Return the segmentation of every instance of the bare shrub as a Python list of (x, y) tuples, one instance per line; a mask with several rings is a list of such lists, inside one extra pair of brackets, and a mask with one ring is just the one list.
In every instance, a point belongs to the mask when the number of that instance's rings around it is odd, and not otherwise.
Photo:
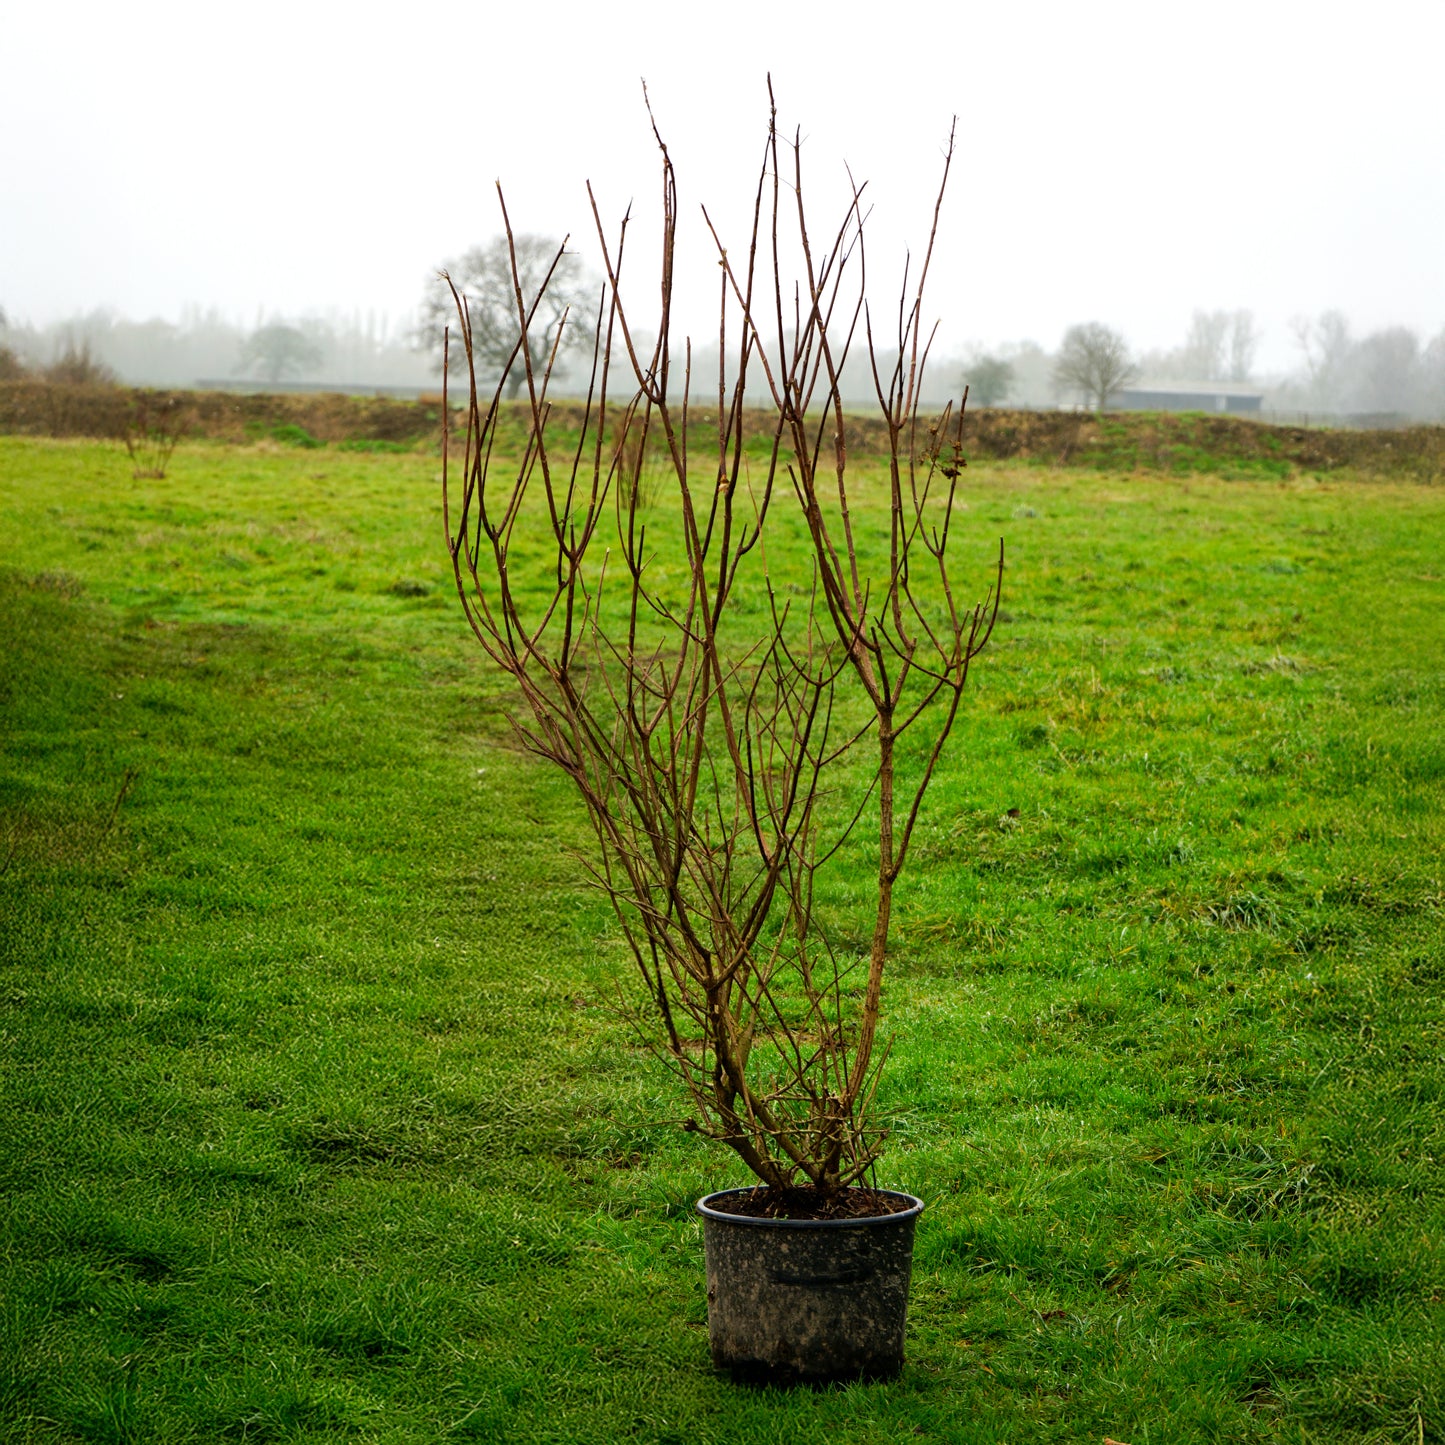
[(88, 341), (83, 340), (78, 343), (71, 341), (57, 360), (43, 370), (45, 380), (63, 385), (83, 387), (112, 386), (116, 380), (114, 370), (93, 355)]
[[(738, 246), (716, 240), (720, 282), (717, 428), (704, 433), (690, 407), (691, 341), (677, 355), (670, 340), (677, 211), (674, 169), (661, 139), (664, 204), (658, 341), (644, 352), (621, 284), (627, 219), (610, 238), (588, 188), (606, 268), (583, 421), (560, 438), (547, 398), (561, 344), (537, 351), (530, 338), (564, 248), (533, 289), (512, 259), (517, 340), (490, 397), (478, 390), (479, 358), (464, 292), (452, 288), (470, 390), (464, 446), (444, 437), (444, 519), (459, 593), (476, 639), (521, 695), (514, 726), (527, 747), (568, 774), (586, 807), (599, 847), (584, 865), (609, 898), (643, 983), (643, 1002), (628, 1009), (640, 1035), (678, 1078), (692, 1107), (686, 1125), (732, 1148), (766, 1186), (830, 1195), (866, 1174), (887, 1134), (872, 1108), (887, 1047), (878, 1037), (893, 898), (923, 801), (958, 711), (970, 667), (994, 626), (1003, 561), (984, 604), (960, 606), (947, 564), (961, 456), (962, 406), (928, 428), (917, 411), (928, 346), (921, 310), (939, 209), (916, 280), (896, 308), (896, 335), (877, 345), (864, 289), (864, 211), (859, 187), (823, 248), (807, 222), (799, 139), (780, 145), (773, 110), (749, 233)], [(838, 377), (853, 345), (870, 359), (886, 448), (870, 479), (850, 470)], [(859, 943), (850, 941), (819, 902), (818, 881), (850, 846), (877, 859)], [(652, 440), (670, 476), (648, 519), (628, 468)], [(497, 446), (504, 395), (519, 374), (526, 398), (526, 439), (519, 458)], [(759, 372), (772, 406), (765, 448), (744, 448), (744, 389)], [(780, 257), (798, 256), (797, 284)]]
[(164, 479), (173, 452), (192, 425), (193, 418), (182, 397), (170, 394), (135, 391), (132, 396), (128, 417), (122, 438), (133, 467), (133, 476), (137, 479)]

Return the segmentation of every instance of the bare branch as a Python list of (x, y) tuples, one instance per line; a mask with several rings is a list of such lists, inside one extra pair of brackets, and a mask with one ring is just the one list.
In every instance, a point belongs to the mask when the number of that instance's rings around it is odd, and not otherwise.
[[(597, 196), (587, 188), (607, 278), (588, 324), (592, 354), (579, 434), (562, 437), (548, 394), (576, 323), (550, 299), (565, 278), (565, 242), (538, 281), (498, 191), (510, 283), (512, 343), (489, 397), (477, 385), (483, 354), (467, 294), (447, 277), (467, 372), (467, 421), (460, 448), (443, 422), (443, 518), (458, 591), (471, 632), (516, 690), (519, 741), (572, 779), (596, 838), (583, 872), (606, 894), (642, 988), (640, 1003), (623, 1005), (629, 1025), (684, 1089), (697, 1131), (729, 1147), (769, 1187), (833, 1192), (862, 1177), (878, 1158), (886, 1133), (871, 1118), (886, 1047), (876, 1045), (893, 897), (926, 792), (941, 765), (972, 661), (989, 638), (999, 592), (972, 609), (957, 605), (947, 560), (962, 453), (962, 411), (948, 410), (923, 443), (917, 403), (934, 330), (923, 325), (924, 287), (937, 240), (942, 186), (916, 280), (899, 295), (897, 351), (879, 358), (866, 297), (864, 186), (852, 182), (846, 211), (819, 249), (809, 220), (798, 133), (783, 181), (775, 107), (771, 111), (748, 235), (730, 252), (704, 210), (720, 266), (716, 436), (691, 404), (692, 339), (680, 341), (680, 388), (672, 390), (672, 307), (678, 214), (673, 162), (648, 106), (661, 161), (661, 259), (656, 338), (646, 355), (622, 288), (629, 211), (609, 236)], [(867, 956), (848, 958), (836, 951), (816, 884), (821, 870), (846, 867), (866, 825), (878, 858)], [(860, 469), (849, 451), (840, 376), (861, 336), (888, 436), (882, 465)], [(772, 406), (759, 418), (745, 410), (747, 380), (760, 374)], [(800, 255), (801, 276), (784, 275), (782, 257)], [(521, 445), (504, 444), (505, 428), (521, 421)], [(447, 370), (457, 348), (442, 338)]]

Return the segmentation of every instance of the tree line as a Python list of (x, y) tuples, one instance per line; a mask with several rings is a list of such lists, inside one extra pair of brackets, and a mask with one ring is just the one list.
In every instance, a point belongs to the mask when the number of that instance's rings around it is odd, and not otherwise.
[[(426, 281), (416, 315), (401, 326), (376, 315), (261, 316), (251, 328), (193, 307), (177, 324), (158, 320), (135, 322), (102, 310), (44, 327), (17, 324), (0, 309), (0, 381), (36, 374), (56, 380), (190, 386), (199, 381), (249, 380), (276, 385), (314, 379), (342, 386), (434, 386), (441, 368), (443, 329), (454, 308), (453, 286), (469, 308), (479, 382), (503, 373), (520, 335), (508, 244), (500, 236), (443, 262)], [(1390, 417), (1445, 420), (1445, 330), (1428, 340), (1403, 325), (1357, 335), (1339, 310), (1297, 319), (1290, 325), (1296, 364), (1287, 374), (1258, 379), (1255, 367), (1261, 332), (1250, 310), (1196, 310), (1179, 346), (1138, 353), (1119, 330), (1098, 319), (1068, 326), (1054, 352), (1030, 341), (988, 348), (977, 347), (933, 367), (929, 399), (941, 403), (967, 384), (972, 406), (1107, 406), (1128, 385), (1139, 383), (1258, 383), (1267, 410), (1333, 417)], [(572, 363), (590, 345), (598, 285), (576, 256), (546, 236), (518, 234), (512, 239), (525, 307), (540, 293), (544, 301), (528, 315), (532, 353), (545, 356), (557, 345), (561, 388), (582, 389), (586, 380)], [(868, 370), (856, 365), (841, 378), (844, 398), (861, 402), (872, 394)], [(716, 362), (700, 349), (693, 375), (705, 378)], [(525, 379), (513, 369), (506, 389), (514, 396)]]

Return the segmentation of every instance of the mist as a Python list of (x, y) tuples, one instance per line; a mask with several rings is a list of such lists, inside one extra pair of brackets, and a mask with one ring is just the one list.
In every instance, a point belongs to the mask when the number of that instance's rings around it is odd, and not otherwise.
[[(319, 386), (337, 390), (434, 389), (437, 380), (429, 359), (414, 348), (407, 327), (380, 312), (310, 312), (293, 318), (261, 311), (249, 325), (214, 308), (189, 307), (176, 322), (155, 318), (139, 321), (102, 308), (41, 325), (23, 322), (0, 329), (0, 347), (7, 347), (31, 371), (42, 373), (69, 354), (84, 351), (122, 383), (135, 386), (221, 388), (251, 384)], [(309, 347), (302, 364), (284, 368), (284, 375), (269, 375), (264, 359), (248, 355), (248, 340), (278, 326), (297, 332)]]
[[(895, 24), (844, 0), (821, 25), (813, 11), (739, 0), (726, 20), (645, 0), (621, 10), (560, 0), (546, 12), (546, 44), (527, 8), (440, 3), (416, 19), (378, 4), (286, 6), (259, 0), (243, 14), (147, 0), (119, 9), (78, 0), (72, 7), (16, 6), (6, 18), (7, 77), (0, 91), (0, 294), (17, 348), (46, 361), (60, 329), (85, 330), (127, 380), (176, 382), (234, 378), (242, 345), (263, 321), (307, 330), (324, 352), (313, 382), (427, 385), (427, 367), (405, 340), (432, 269), (499, 231), (498, 180), (518, 229), (571, 239), (587, 267), (600, 269), (587, 183), (610, 237), (630, 205), (629, 264), (640, 287), (655, 271), (659, 225), (658, 156), (641, 84), (678, 170), (680, 329), (705, 338), (716, 313), (716, 257), (700, 217), (704, 202), (728, 245), (745, 233), (767, 129), (770, 76), (783, 135), (801, 140), (814, 216), (828, 230), (852, 175), (869, 188), (870, 286), (880, 298), (927, 236), (949, 125), (957, 116), (958, 148), (930, 283), (939, 386), (975, 352), (1012, 354), (1021, 401), (1050, 404), (1047, 358), (1070, 324), (1097, 319), (1120, 331), (1140, 358), (1185, 347), (1194, 311), (1251, 311), (1261, 338), (1251, 374), (1289, 384), (1313, 409), (1378, 410), (1361, 392), (1391, 370), (1414, 375), (1445, 320), (1445, 155), (1439, 145), (1438, 56), (1445, 51), (1445, 7), (1381, 0), (1367, 17), (1293, 0), (1263, 6), (1223, 0), (1205, 10), (1123, 0), (1103, 11), (1044, 0), (987, 8), (923, 4)], [(1291, 323), (1334, 310), (1347, 318), (1351, 346), (1400, 327), (1416, 336), (1418, 358), (1373, 342), (1355, 363), (1307, 367)], [(1399, 398), (1375, 398), (1429, 413), (1431, 397)]]
[[(440, 390), (440, 365), (423, 343), (418, 312), (400, 319), (382, 311), (313, 311), (294, 316), (260, 310), (249, 324), (212, 308), (189, 307), (177, 321), (132, 319), (101, 309), (38, 325), (5, 315), (0, 345), (28, 373), (40, 375), (79, 352), (120, 383), (134, 386), (329, 390), (414, 395)], [(1412, 421), (1445, 421), (1445, 327), (1431, 337), (1405, 325), (1360, 330), (1339, 309), (1290, 320), (1287, 341), (1293, 364), (1268, 370), (1257, 364), (1264, 336), (1249, 310), (1199, 310), (1174, 346), (1132, 352), (1139, 386), (1227, 383), (1259, 391), (1262, 418), (1349, 425), (1388, 425)], [(930, 406), (957, 400), (965, 384), (973, 387), (972, 402), (1044, 410), (1081, 402), (1055, 375), (1058, 348), (1027, 340), (974, 343), (929, 358), (922, 395)], [(864, 352), (854, 349), (842, 371), (845, 402), (863, 408), (875, 400), (872, 370)], [(702, 403), (717, 395), (717, 342), (694, 343), (692, 393)], [(581, 395), (587, 385), (586, 358), (573, 355), (560, 369), (556, 394)], [(1002, 392), (994, 397), (978, 383), (984, 374), (1006, 376)], [(761, 403), (765, 395), (761, 369), (755, 369), (748, 396)], [(896, 357), (885, 350), (879, 354), (880, 369), (891, 369)], [(639, 343), (652, 344), (650, 334), (638, 332)]]

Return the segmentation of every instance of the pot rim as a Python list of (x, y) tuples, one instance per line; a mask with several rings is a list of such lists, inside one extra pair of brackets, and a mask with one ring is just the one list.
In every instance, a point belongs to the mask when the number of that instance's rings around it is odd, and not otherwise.
[(718, 1202), (732, 1196), (750, 1192), (757, 1186), (743, 1186), (715, 1192), (696, 1201), (696, 1211), (706, 1218), (736, 1226), (802, 1230), (879, 1227), (914, 1220), (923, 1212), (925, 1205), (922, 1199), (902, 1191), (879, 1189), (874, 1192), (896, 1200), (909, 1201), (909, 1208), (889, 1214), (838, 1219), (781, 1219), (735, 1214), (718, 1207)]

